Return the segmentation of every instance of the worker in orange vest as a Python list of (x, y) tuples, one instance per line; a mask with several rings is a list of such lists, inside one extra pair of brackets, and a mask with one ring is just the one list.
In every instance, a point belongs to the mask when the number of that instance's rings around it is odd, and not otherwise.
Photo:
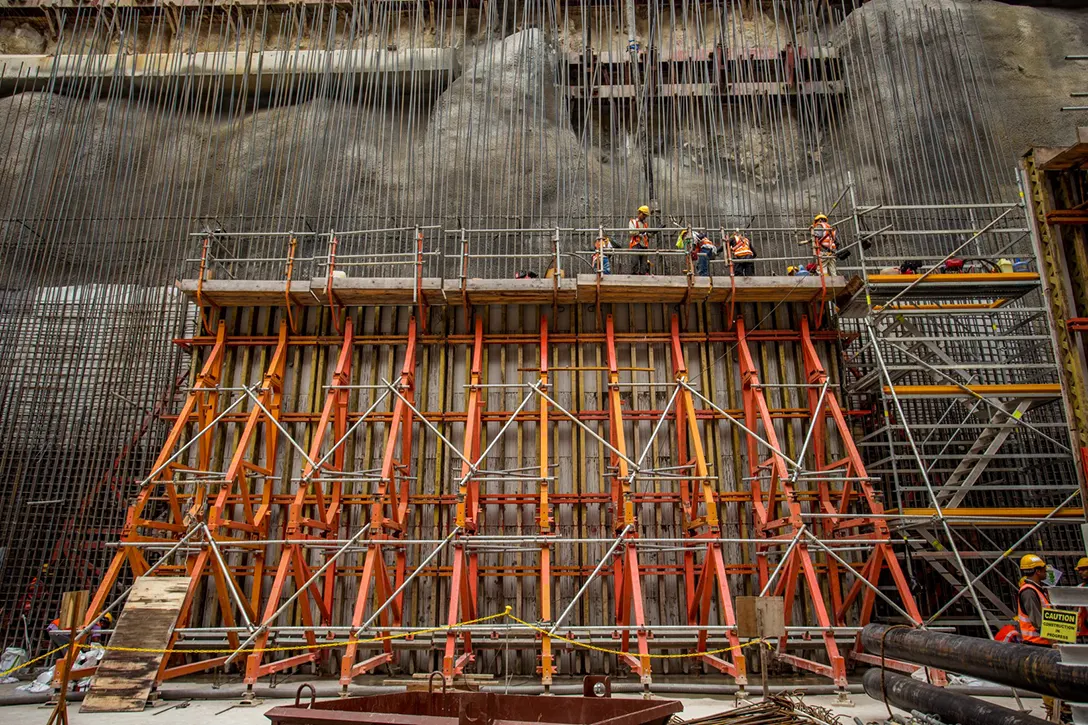
[(1047, 565), (1041, 557), (1035, 554), (1026, 554), (1021, 558), (1020, 567), (1022, 577), (1017, 599), (1017, 621), (1023, 643), (1039, 646), (1052, 646), (1052, 641), (1041, 636), (1042, 610), (1051, 606), (1043, 584), (1047, 571)]
[[(69, 630), (60, 628), (60, 621), (59, 617), (50, 621), (46, 628), (47, 635), (49, 638), (52, 646), (56, 647), (68, 644), (70, 636)], [(88, 637), (90, 641), (97, 642), (101, 637), (100, 631), (103, 629), (111, 629), (114, 619), (112, 614), (107, 612), (101, 617), (93, 623), (89, 630)]]
[[(649, 235), (644, 230), (649, 228), (648, 219), (651, 212), (649, 206), (643, 205), (637, 209), (637, 216), (629, 220), (629, 249), (634, 250), (638, 249), (643, 250), (649, 250)], [(634, 254), (635, 259), (631, 274), (640, 275), (648, 275), (652, 273), (648, 254)]]
[(729, 240), (731, 257), (734, 261), (733, 267), (735, 276), (751, 276), (754, 271), (754, 260), (756, 256), (750, 239), (744, 235), (738, 229), (733, 232)]
[(608, 253), (615, 248), (610, 238), (604, 235), (602, 230), (594, 242), (594, 252), (592, 256), (592, 265), (595, 271), (604, 275), (612, 274), (611, 259)]
[[(1088, 644), (1088, 608), (1080, 608), (1078, 624), (1078, 641), (1084, 644)], [(1081, 557), (1075, 567), (1080, 581), (1077, 586), (1083, 588), (1088, 588), (1088, 557)]]
[(709, 264), (720, 251), (708, 235), (693, 229), (686, 228), (681, 230), (677, 238), (676, 247), (681, 250), (686, 246), (690, 246), (689, 255), (691, 263), (696, 275), (702, 277), (710, 276)]
[(810, 228), (810, 240), (802, 240), (799, 244), (811, 244), (814, 255), (823, 275), (832, 276), (837, 275), (837, 231), (830, 223), (827, 216), (821, 213), (816, 215)]

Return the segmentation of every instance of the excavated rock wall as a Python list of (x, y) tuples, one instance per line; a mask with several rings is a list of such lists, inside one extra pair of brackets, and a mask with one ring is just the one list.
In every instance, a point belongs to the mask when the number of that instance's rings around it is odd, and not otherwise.
[[(626, 42), (623, 18), (567, 18), (558, 38), (514, 19), (457, 18), (438, 29), (389, 22), (376, 31), (351, 34), (343, 20), (327, 20), (332, 47), (379, 43), (392, 49), (432, 43), (457, 48), (462, 75), (441, 91), (396, 96), (359, 82), (356, 91), (334, 79), (312, 83), (293, 96), (269, 94), (257, 111), (223, 99), (179, 104), (166, 95), (115, 91), (97, 101), (76, 94), (16, 93), (0, 100), (0, 118), (8, 132), (6, 161), (0, 168), (0, 207), (11, 215), (47, 221), (29, 225), (49, 239), (66, 240), (59, 262), (78, 264), (79, 240), (95, 236), (86, 218), (128, 219), (127, 235), (177, 239), (207, 217), (270, 228), (289, 227), (303, 219), (322, 227), (418, 220), (447, 223), (474, 218), (505, 226), (554, 223), (557, 218), (592, 224), (620, 220), (652, 194), (666, 213), (709, 220), (717, 215), (806, 214), (837, 197), (849, 172), (871, 201), (993, 198), (1010, 194), (1014, 157), (1030, 143), (1061, 144), (1088, 114), (1058, 111), (1082, 85), (1083, 64), (1063, 60), (1065, 54), (1083, 50), (1088, 13), (952, 0), (880, 0), (864, 4), (839, 24), (819, 24), (758, 13), (737, 19), (724, 33), (739, 48), (831, 43), (843, 53), (848, 83), (847, 96), (819, 109), (800, 103), (760, 102), (647, 110), (644, 138), (634, 111), (596, 112), (576, 126), (554, 83), (559, 52), (579, 49), (588, 38), (595, 50), (621, 51)], [(101, 51), (210, 50), (230, 46), (241, 37), (216, 23), (173, 32), (141, 24), (117, 38), (82, 26), (57, 39), (30, 21), (6, 20), (0, 28), (0, 49), (9, 53), (68, 52), (93, 47)], [(715, 20), (656, 23), (656, 42), (685, 49), (708, 48), (720, 32)], [(254, 48), (323, 48), (317, 22), (308, 33), (284, 19), (267, 23)], [(644, 9), (637, 22), (643, 42), (652, 36)]]

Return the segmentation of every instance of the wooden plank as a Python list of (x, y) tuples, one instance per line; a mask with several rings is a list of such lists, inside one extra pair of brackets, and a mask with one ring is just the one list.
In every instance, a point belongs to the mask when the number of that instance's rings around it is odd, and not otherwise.
[[(206, 280), (203, 284), (201, 291), (203, 301), (222, 307), (248, 306), (265, 307), (284, 306), (287, 281), (267, 280)], [(292, 281), (291, 286), (291, 297), (293, 305), (312, 306), (319, 304), (310, 292), (310, 281)], [(196, 300), (197, 280), (187, 279), (176, 282), (177, 288), (190, 299)]]
[[(415, 303), (416, 283), (415, 278), (376, 278), (334, 277), (332, 287), (333, 293), (341, 305), (375, 305), (396, 304), (409, 305)], [(442, 280), (435, 278), (424, 278), (420, 283), (424, 301), (429, 305), (443, 304), (442, 287)], [(311, 283), (311, 298), (323, 304), (327, 304), (327, 278), (315, 278)]]
[(122, 651), (114, 648), (160, 650), (167, 648), (179, 612), (190, 584), (190, 577), (141, 577), (136, 580), (86, 697), (79, 712), (139, 712), (144, 709), (163, 657), (161, 652), (144, 652)]
[[(1065, 171), (1083, 167), (1088, 161), (1088, 128), (1077, 127), (1077, 143), (1052, 155), (1050, 153), (1040, 154), (1043, 149), (1036, 149), (1036, 166), (1044, 171)], [(1051, 151), (1049, 148), (1044, 151)]]
[(69, 630), (79, 627), (82, 618), (88, 607), (89, 601), (89, 590), (84, 590), (63, 592), (59, 625), (60, 629)]
[[(470, 304), (550, 304), (556, 296), (554, 280), (545, 278), (535, 279), (470, 279), (466, 281), (465, 286)], [(577, 300), (577, 288), (574, 280), (564, 278), (559, 281), (558, 298), (559, 304), (570, 304)], [(456, 280), (445, 280), (443, 286), (446, 303), (452, 305), (461, 305), (463, 301), (460, 282)]]
[[(616, 274), (602, 277), (599, 285), (595, 275), (583, 274), (573, 278), (560, 279), (557, 292), (552, 279), (470, 279), (465, 282), (469, 303), (482, 305), (495, 304), (533, 305), (549, 304), (555, 300), (560, 304), (593, 303), (599, 298), (604, 303), (693, 303), (726, 301), (735, 288), (737, 302), (812, 302), (825, 293), (832, 300), (846, 288), (847, 280), (840, 276), (826, 278), (823, 285), (819, 277), (788, 277), (784, 276), (738, 277), (734, 282), (728, 277), (697, 277), (690, 280), (682, 275), (641, 276)], [(333, 292), (341, 305), (351, 306), (413, 304), (416, 282), (413, 278), (370, 278), (338, 277), (333, 280)], [(276, 307), (284, 305), (286, 285), (283, 281), (255, 280), (207, 280), (202, 287), (202, 297), (206, 302), (223, 307)], [(421, 282), (423, 298), (429, 306), (460, 305), (464, 302), (460, 280), (427, 278)], [(293, 303), (302, 306), (327, 305), (327, 278), (315, 278), (308, 281), (292, 281), (291, 294)], [(177, 281), (178, 290), (195, 301), (197, 282), (191, 279)], [(1014, 275), (1001, 275), (1008, 281)]]

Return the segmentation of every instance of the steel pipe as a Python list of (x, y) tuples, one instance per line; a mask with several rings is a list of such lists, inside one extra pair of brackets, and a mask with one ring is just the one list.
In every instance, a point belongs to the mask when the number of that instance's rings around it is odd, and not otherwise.
[(866, 672), (863, 681), (865, 693), (872, 698), (889, 703), (906, 711), (916, 710), (939, 716), (943, 721), (965, 725), (1046, 725), (1047, 721), (1028, 714), (1002, 707), (968, 695), (957, 694), (935, 686), (905, 676), (874, 668)]
[(1072, 700), (1080, 700), (1088, 690), (1088, 668), (1079, 668), (1061, 664), (1057, 650), (1029, 645), (1003, 643), (984, 639), (928, 631), (869, 624), (862, 631), (862, 644), (871, 653), (880, 655), (882, 639), (884, 656), (960, 673), (1041, 694)]

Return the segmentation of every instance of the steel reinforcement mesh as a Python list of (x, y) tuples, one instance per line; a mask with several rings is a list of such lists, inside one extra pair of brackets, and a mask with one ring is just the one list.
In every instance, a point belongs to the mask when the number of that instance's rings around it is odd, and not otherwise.
[[(500, 2), (480, 9), (454, 1), (420, 14), (397, 6), (224, 9), (210, 4), (188, 10), (59, 8), (51, 54), (64, 62), (5, 61), (0, 95), (0, 626), (5, 642), (37, 644), (64, 591), (94, 587), (121, 527), (127, 502), (157, 453), (189, 361), (170, 341), (193, 326), (193, 314), (171, 286), (176, 277), (191, 275), (206, 230), (308, 233), (430, 226), (428, 248), (444, 255), (428, 262), (451, 274), (462, 229), (497, 229), (474, 238), (477, 276), (507, 277), (523, 266), (508, 254), (547, 254), (551, 235), (504, 230), (623, 226), (637, 205), (651, 202), (661, 223), (753, 228), (765, 273), (781, 272), (814, 212), (847, 205), (852, 181), (857, 204), (999, 202), (1015, 199), (1007, 152), (975, 119), (994, 115), (987, 103), (985, 76), (965, 39), (976, 36), (956, 8), (907, 2), (896, 14), (818, 2), (767, 3), (755, 15), (739, 0), (636, 8), (638, 52), (670, 51), (676, 77), (699, 81), (699, 52), (716, 48), (740, 57), (770, 53), (759, 77), (723, 64), (720, 87), (786, 77), (787, 48), (837, 48), (843, 82), (818, 84), (810, 92), (650, 94), (670, 79), (646, 61), (629, 81), (634, 95), (576, 104), (565, 89), (570, 56), (629, 52), (628, 19), (615, 5)], [(940, 229), (941, 234), (885, 237), (876, 259), (939, 259), (978, 223), (970, 212), (902, 213), (897, 229)], [(242, 274), (261, 276), (281, 264), (286, 237), (216, 239), (218, 258), (254, 259)], [(410, 246), (410, 234), (360, 235), (351, 248), (359, 257)], [(1011, 232), (980, 238), (977, 255), (1028, 255), (1028, 243)], [(325, 246), (304, 241), (299, 276), (319, 272)], [(924, 32), (929, 52), (919, 55), (895, 35), (893, 22)], [(260, 50), (280, 54), (273, 72), (245, 62)], [(1047, 474), (1069, 483), (1070, 466), (1056, 464)], [(576, 250), (592, 238), (570, 233), (563, 242)], [(994, 503), (1017, 501), (994, 491)], [(155, 63), (132, 62), (158, 52)]]

